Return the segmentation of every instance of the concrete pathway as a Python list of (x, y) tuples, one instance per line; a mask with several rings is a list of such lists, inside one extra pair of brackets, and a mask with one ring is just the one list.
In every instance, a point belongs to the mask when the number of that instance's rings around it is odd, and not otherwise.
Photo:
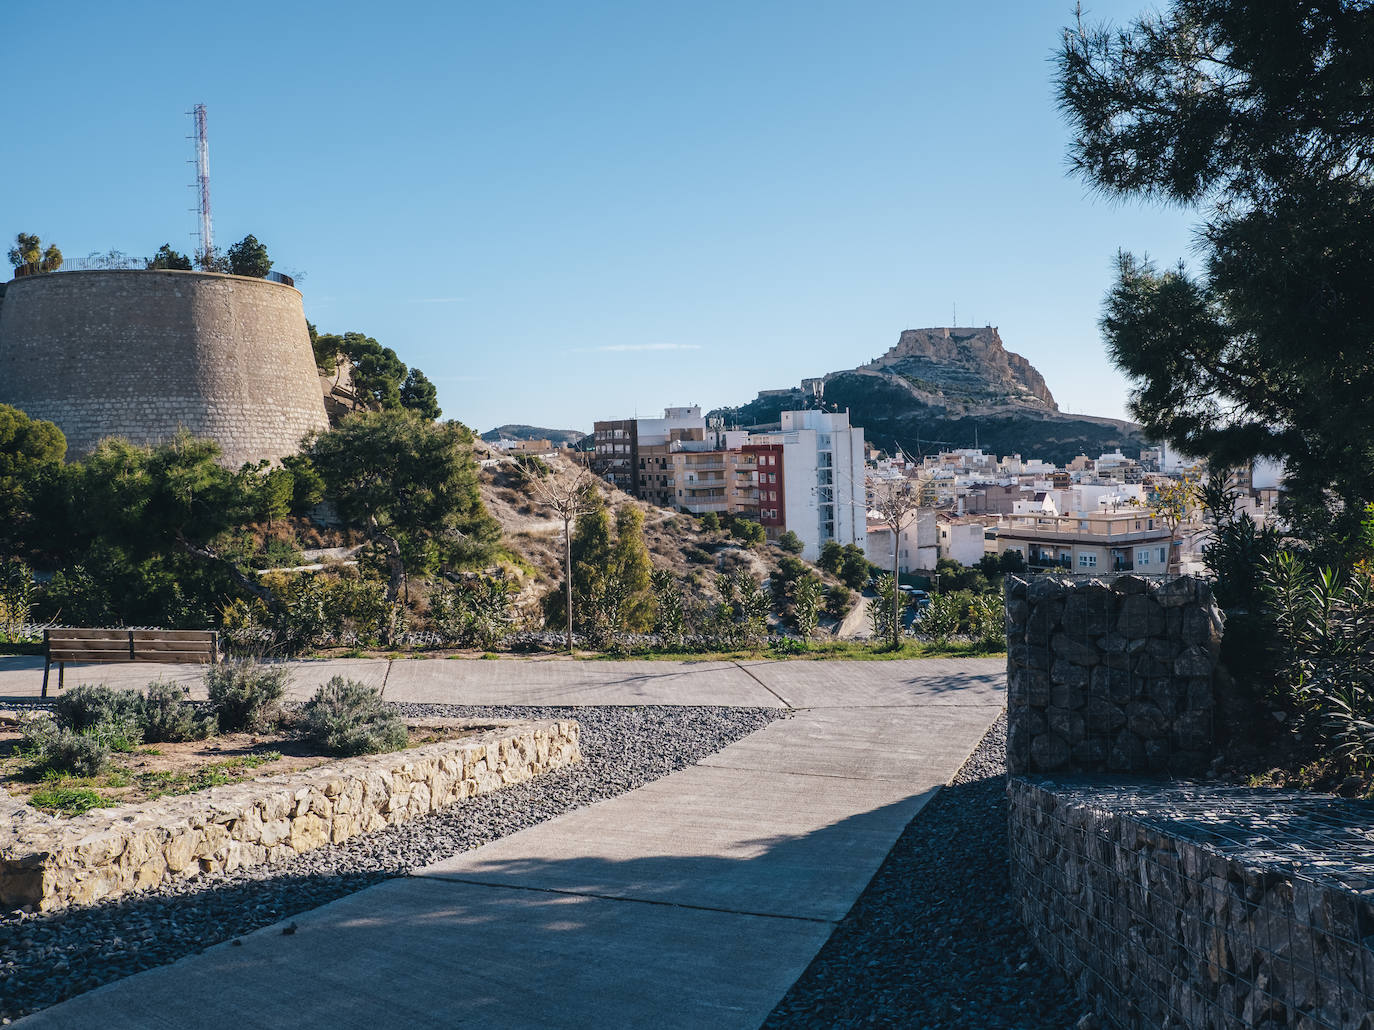
[[(1003, 663), (995, 660), (881, 662), (612, 662), (416, 661), (301, 664), (293, 669), (297, 693), (310, 693), (324, 671), (383, 681), (391, 699), (465, 703), (786, 705), (800, 710), (690, 767), (616, 798), (582, 809), (301, 915), (291, 935), (273, 926), (173, 964), (106, 986), (20, 1021), (20, 1027), (260, 1027), (381, 1028), (427, 1026), (560, 1027), (756, 1027), (793, 983), (867, 884), (905, 825), (964, 760), (1003, 707)], [(0, 664), (0, 696), (30, 696), (32, 671)]]

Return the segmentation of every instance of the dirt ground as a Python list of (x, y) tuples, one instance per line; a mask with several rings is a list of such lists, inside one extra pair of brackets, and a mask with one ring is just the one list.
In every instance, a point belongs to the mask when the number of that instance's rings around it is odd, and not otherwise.
[[(774, 545), (759, 549), (744, 547), (727, 533), (704, 531), (695, 517), (645, 503), (604, 482), (596, 480), (612, 511), (629, 504), (644, 512), (644, 537), (654, 568), (670, 570), (700, 601), (713, 596), (714, 576), (743, 566), (760, 580), (767, 580), (775, 569), (778, 550)], [(481, 449), (478, 458), (496, 458), (501, 464), (482, 470), (480, 486), (485, 507), (500, 524), (508, 543), (534, 567), (536, 573), (522, 580), (521, 607), (535, 611), (542, 596), (562, 580), (564, 555), (563, 527), (520, 476), (511, 460), (490, 449)], [(573, 484), (580, 471), (570, 460), (560, 457), (543, 458), (558, 485)], [(817, 567), (816, 572), (828, 586), (840, 581)]]
[[(339, 760), (322, 754), (293, 730), (255, 734), (243, 733), (221, 734), (197, 741), (140, 745), (131, 752), (113, 754), (108, 771), (94, 777), (34, 778), (18, 751), (23, 736), (15, 720), (7, 716), (0, 725), (0, 787), (11, 795), (26, 798), (52, 785), (95, 789), (108, 804), (134, 803), (167, 794), (180, 794), (210, 786), (294, 772)], [(493, 728), (491, 724), (462, 720), (423, 719), (407, 721), (411, 747), (472, 735)]]

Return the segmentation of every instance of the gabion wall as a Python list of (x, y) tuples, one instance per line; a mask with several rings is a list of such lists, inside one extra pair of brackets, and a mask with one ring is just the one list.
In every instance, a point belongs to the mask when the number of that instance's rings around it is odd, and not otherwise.
[(1367, 1030), (1374, 1026), (1374, 805), (1334, 797), (1232, 787), (1118, 783), (1057, 777), (1053, 783), (1013, 777), (1008, 785), (1013, 891), (1020, 917), (1043, 954), (1062, 970), (1108, 1024), (1133, 1030), (1216, 1028)]
[(1220, 644), (1223, 618), (1205, 582), (1187, 576), (1160, 582), (1126, 574), (1110, 582), (1045, 576), (1007, 579), (1006, 598), (1008, 649), (1008, 770), (1011, 775), (1047, 772), (1137, 772), (1193, 774), (1203, 771), (1213, 755), (1213, 675)]

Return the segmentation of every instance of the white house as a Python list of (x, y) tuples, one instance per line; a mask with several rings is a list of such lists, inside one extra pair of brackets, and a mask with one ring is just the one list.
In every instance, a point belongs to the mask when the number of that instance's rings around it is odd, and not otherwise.
[[(899, 535), (898, 571), (904, 573), (932, 570), (936, 567), (938, 556), (938, 541), (935, 512), (929, 509), (919, 509), (902, 529)], [(865, 555), (870, 562), (882, 569), (891, 571), (893, 563), (893, 532), (875, 513), (870, 513), (866, 526)]]
[(936, 521), (938, 557), (955, 561), (964, 566), (977, 565), (985, 555), (984, 523), (980, 520), (957, 520), (941, 517)]

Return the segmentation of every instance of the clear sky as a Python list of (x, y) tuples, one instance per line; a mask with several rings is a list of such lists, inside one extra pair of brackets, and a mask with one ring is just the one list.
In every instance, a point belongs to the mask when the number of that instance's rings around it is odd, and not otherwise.
[[(1106, 359), (1096, 324), (1118, 247), (1171, 263), (1192, 253), (1187, 212), (1107, 201), (1065, 174), (1066, 129), (1053, 104), (1051, 55), (1072, 12), (1070, 0), (962, 3), (771, 0), (518, 3), (465, 2), (204, 4), (79, 1), (8, 6), (0, 30), (0, 59), (11, 70), (0, 150), (0, 235), (34, 231), (72, 257), (113, 249), (144, 256), (165, 241), (188, 253), (195, 245), (189, 107), (207, 104), (216, 243), (257, 234), (282, 270), (301, 273), (306, 315), (324, 331), (365, 331), (435, 380), (444, 412), (481, 432), (506, 421), (587, 430), (594, 419), (654, 414), (667, 404), (724, 405), (870, 359), (894, 344), (900, 329), (951, 324), (999, 326), (1005, 343), (1038, 366), (1064, 410), (1122, 417), (1127, 386)], [(1145, 7), (1143, 0), (1097, 0), (1088, 14), (1122, 21)]]

